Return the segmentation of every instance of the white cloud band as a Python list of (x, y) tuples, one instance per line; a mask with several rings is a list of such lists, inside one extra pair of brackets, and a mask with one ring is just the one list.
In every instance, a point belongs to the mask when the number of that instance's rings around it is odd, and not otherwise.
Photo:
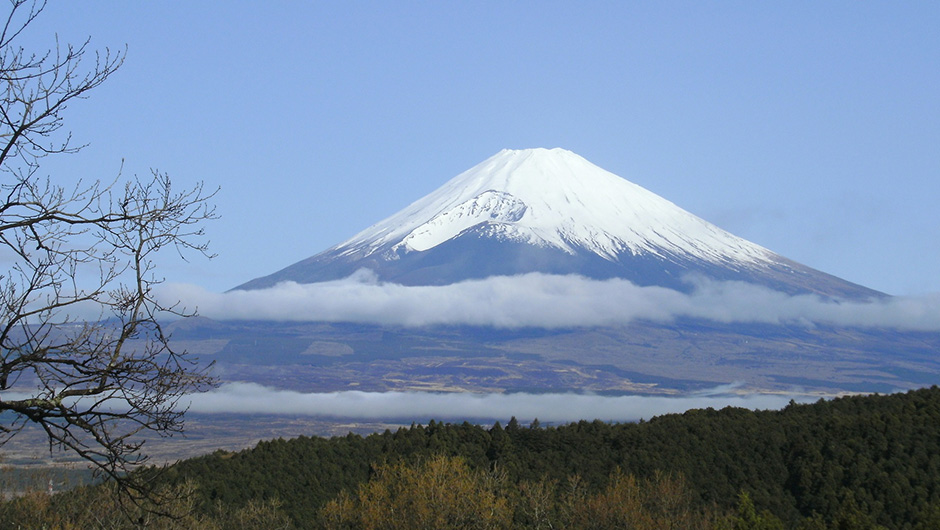
[(213, 391), (191, 396), (190, 411), (200, 413), (280, 414), (322, 416), (364, 420), (385, 420), (404, 419), (408, 421), (494, 419), (507, 420), (513, 415), (523, 422), (537, 418), (543, 422), (567, 422), (580, 420), (631, 421), (669, 413), (679, 413), (695, 408), (720, 408), (731, 406), (753, 409), (780, 409), (791, 400), (810, 401), (806, 396), (795, 396), (759, 394), (743, 395), (726, 394), (734, 387), (721, 387), (711, 391), (679, 397), (641, 396), (602, 396), (586, 394), (527, 394), (523, 393), (493, 394), (406, 392), (370, 392), (348, 391), (329, 393), (305, 393), (267, 388), (253, 383), (228, 383)]
[(596, 326), (623, 324), (639, 319), (665, 322), (680, 317), (702, 318), (725, 323), (735, 322), (785, 324), (794, 323), (896, 328), (908, 330), (940, 331), (940, 294), (917, 297), (893, 297), (865, 302), (831, 301), (812, 295), (793, 296), (755, 285), (739, 282), (697, 281), (691, 295), (660, 287), (641, 287), (623, 279), (594, 280), (572, 275), (531, 274), (473, 280), (442, 286), (408, 286), (378, 282), (366, 271), (344, 280), (307, 284), (288, 282), (267, 289), (213, 293), (196, 286), (178, 284), (164, 286), (159, 296), (167, 302), (179, 301), (206, 317), (222, 320), (263, 320), (354, 322), (412, 326), (437, 325), (474, 325), (510, 328)]

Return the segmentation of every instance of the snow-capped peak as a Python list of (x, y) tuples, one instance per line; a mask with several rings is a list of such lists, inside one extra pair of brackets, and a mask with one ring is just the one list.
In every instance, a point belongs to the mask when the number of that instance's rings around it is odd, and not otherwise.
[(620, 254), (654, 255), (668, 260), (691, 257), (717, 263), (737, 262), (754, 264), (771, 261), (773, 254), (764, 248), (737, 237), (695, 216), (647, 190), (596, 166), (574, 153), (563, 149), (504, 150), (452, 179), (441, 187), (398, 213), (367, 229), (335, 248), (343, 254), (369, 255), (381, 251), (392, 253), (427, 251), (472, 229), (479, 233), (540, 246), (559, 248), (572, 255), (587, 250), (611, 261), (617, 261)]

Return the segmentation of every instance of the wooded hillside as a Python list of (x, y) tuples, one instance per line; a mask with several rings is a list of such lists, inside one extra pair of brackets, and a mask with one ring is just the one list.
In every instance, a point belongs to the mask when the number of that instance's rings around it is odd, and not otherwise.
[(373, 475), (378, 463), (416, 462), (437, 455), (461, 457), (472, 470), (500, 469), (512, 484), (550, 480), (564, 481), (577, 474), (593, 491), (606, 487), (614, 469), (645, 480), (660, 472), (685, 478), (697, 505), (731, 509), (745, 491), (758, 508), (766, 509), (790, 525), (815, 514), (830, 522), (847, 513), (859, 514), (889, 528), (907, 528), (930, 519), (940, 506), (940, 389), (934, 387), (901, 394), (848, 397), (805, 405), (792, 404), (781, 411), (752, 411), (734, 408), (697, 410), (634, 424), (610, 424), (599, 421), (585, 421), (557, 427), (521, 426), (514, 421), (485, 428), (467, 423), (419, 425), (364, 437), (352, 435), (330, 439), (306, 438), (261, 442), (254, 449), (237, 453), (217, 453), (183, 462), (173, 469), (173, 480), (193, 479), (204, 502), (242, 505), (252, 499), (278, 498), (293, 521), (312, 521), (320, 507), (343, 491), (353, 491)]
[[(848, 397), (805, 405), (793, 404), (780, 411), (752, 411), (735, 408), (696, 410), (629, 425), (586, 421), (561, 426), (519, 425), (516, 421), (490, 426), (433, 423), (365, 436), (271, 440), (237, 453), (219, 452), (179, 463), (162, 476), (169, 490), (185, 491), (202, 528), (239, 528), (234, 520), (281, 521), (285, 527), (375, 528), (369, 521), (395, 519), (401, 528), (417, 523), (402, 515), (406, 513), (433, 527), (464, 527), (454, 521), (467, 520), (467, 512), (484, 507), (491, 528), (605, 528), (629, 524), (639, 528), (865, 528), (916, 529), (940, 528), (940, 389), (934, 387), (901, 394)], [(92, 494), (88, 488), (45, 501), (51, 514), (91, 503), (74, 500)], [(0, 523), (23, 517), (23, 503), (3, 504)]]

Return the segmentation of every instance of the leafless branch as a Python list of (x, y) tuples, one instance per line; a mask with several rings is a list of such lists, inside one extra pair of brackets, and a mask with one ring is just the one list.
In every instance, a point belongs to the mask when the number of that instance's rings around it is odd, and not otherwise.
[(167, 318), (191, 316), (176, 305), (164, 305), (154, 297), (154, 288), (161, 283), (154, 260), (161, 251), (171, 250), (183, 259), (192, 254), (211, 257), (202, 225), (216, 217), (212, 201), (215, 193), (199, 185), (178, 192), (167, 175), (155, 171), (146, 179), (80, 182), (70, 188), (36, 175), (41, 161), (46, 156), (76, 152), (70, 133), (62, 132), (65, 109), (107, 80), (123, 64), (124, 54), (107, 51), (90, 57), (89, 40), (78, 46), (58, 44), (48, 52), (33, 55), (17, 45), (18, 38), (45, 7), (44, 0), (10, 0), (10, 13), (0, 20), (0, 254), (5, 270), (0, 269), (0, 415), (0, 445), (31, 423), (41, 426), (51, 447), (68, 450), (88, 460), (132, 494), (146, 495), (148, 487), (129, 472), (148, 461), (143, 447), (146, 435), (169, 436), (181, 431), (184, 410), (179, 401), (187, 393), (207, 389), (215, 383), (204, 367), (200, 368), (186, 352), (173, 349), (161, 325)]

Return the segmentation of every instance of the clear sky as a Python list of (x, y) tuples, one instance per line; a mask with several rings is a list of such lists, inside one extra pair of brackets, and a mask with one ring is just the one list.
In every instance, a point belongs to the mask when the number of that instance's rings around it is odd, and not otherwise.
[(90, 144), (81, 154), (50, 161), (44, 169), (55, 178), (113, 178), (124, 158), (124, 173), (168, 172), (181, 186), (200, 180), (222, 188), (216, 200), (221, 218), (207, 227), (217, 259), (164, 267), (167, 279), (222, 291), (322, 251), (395, 212), (503, 148), (564, 147), (722, 227), (799, 262), (891, 294), (923, 294), (940, 289), (940, 2), (893, 2), (149, 2), (52, 0), (24, 43), (47, 49), (54, 41), (79, 42), (90, 36), (92, 48), (127, 49), (127, 63), (103, 86), (70, 107), (65, 119), (77, 142)]

